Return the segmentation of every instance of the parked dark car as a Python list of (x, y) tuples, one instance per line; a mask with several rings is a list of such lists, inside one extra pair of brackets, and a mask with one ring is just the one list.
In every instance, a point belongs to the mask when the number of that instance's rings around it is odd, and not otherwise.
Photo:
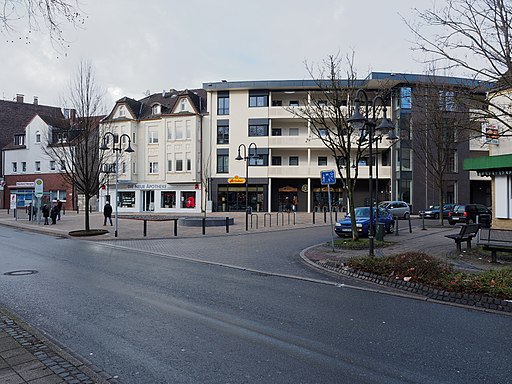
[[(370, 207), (359, 207), (354, 209), (355, 211), (356, 225), (359, 237), (367, 237), (369, 228), (370, 218)], [(387, 233), (393, 233), (395, 223), (394, 218), (390, 211), (379, 206), (378, 220), (379, 224), (383, 224), (384, 228)], [(343, 219), (339, 220), (335, 225), (335, 231), (337, 235), (341, 237), (346, 236), (351, 236), (352, 232), (350, 215), (348, 215)], [(375, 224), (376, 210), (374, 207), (373, 218)], [(376, 231), (376, 226), (373, 227)]]
[(480, 204), (468, 204), (464, 205), (456, 205), (453, 209), (449, 214), (448, 220), (450, 225), (453, 225), (457, 223), (479, 223), (486, 227), (490, 226), (492, 218), (492, 214), (490, 210), (485, 206)]
[(448, 217), (450, 210), (451, 212), (456, 205), (454, 204), (444, 204), (443, 207), (442, 212), (439, 205), (432, 205), (428, 208), (423, 211), (419, 212), (420, 217), (430, 218), (435, 219), (439, 219), (441, 213), (444, 217)]

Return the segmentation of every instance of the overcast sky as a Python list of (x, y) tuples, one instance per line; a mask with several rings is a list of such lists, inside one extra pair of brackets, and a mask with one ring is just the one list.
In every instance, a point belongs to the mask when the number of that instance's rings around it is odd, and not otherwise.
[(303, 62), (317, 64), (332, 54), (355, 52), (357, 73), (363, 78), (371, 71), (422, 73), (425, 67), (419, 54), (411, 51), (414, 39), (401, 18), (413, 19), (413, 6), (423, 9), (431, 7), (434, 2), (427, 0), (368, 0), (364, 1), (344, 0), (260, 0), (256, 1), (232, 0), (175, 1), (171, 0), (81, 0), (81, 8), (87, 19), (83, 29), (65, 28), (65, 36), (71, 44), (65, 51), (53, 49), (47, 35), (33, 34), (29, 45), (16, 34), (2, 35), (1, 50), (0, 95), (2, 99), (12, 100), (17, 92), (23, 94), (28, 102), (38, 95), (40, 104), (61, 106), (61, 99), (68, 91), (68, 84), (82, 58), (88, 60), (95, 66), (97, 82), (106, 90), (106, 108), (111, 109), (114, 101), (124, 96), (140, 99), (148, 89), (152, 94), (167, 89), (200, 88), (203, 82), (229, 80), (310, 79)]

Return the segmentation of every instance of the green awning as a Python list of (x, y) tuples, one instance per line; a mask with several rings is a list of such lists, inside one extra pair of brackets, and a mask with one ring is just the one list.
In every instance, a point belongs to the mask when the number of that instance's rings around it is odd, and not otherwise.
[(507, 155), (490, 156), (486, 156), (475, 158), (470, 158), (464, 159), (464, 162), (463, 166), (464, 170), (473, 171), (477, 171), (478, 175), (483, 176), (501, 175), (508, 174), (512, 174), (512, 154), (505, 154)]

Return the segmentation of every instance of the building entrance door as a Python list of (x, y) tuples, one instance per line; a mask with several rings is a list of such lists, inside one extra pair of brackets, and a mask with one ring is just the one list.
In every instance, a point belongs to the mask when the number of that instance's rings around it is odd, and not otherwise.
[(155, 207), (154, 200), (155, 202), (155, 192), (152, 190), (146, 190), (148, 191), (143, 191), (143, 211), (154, 211)]

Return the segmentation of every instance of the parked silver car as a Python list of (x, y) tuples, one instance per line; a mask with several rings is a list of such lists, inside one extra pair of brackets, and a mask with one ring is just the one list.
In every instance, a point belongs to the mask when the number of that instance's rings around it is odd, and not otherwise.
[(379, 202), (379, 206), (387, 209), (391, 212), (393, 216), (395, 216), (399, 218), (408, 219), (410, 215), (410, 207), (406, 202), (402, 201), (384, 201), (380, 203)]

